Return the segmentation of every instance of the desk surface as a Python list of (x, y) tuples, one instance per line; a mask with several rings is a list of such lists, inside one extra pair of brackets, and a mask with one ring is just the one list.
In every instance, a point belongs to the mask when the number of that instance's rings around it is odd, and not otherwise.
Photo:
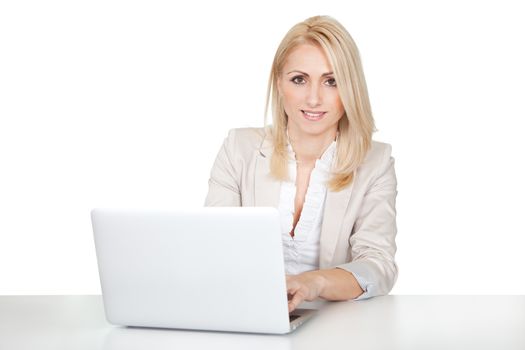
[(286, 335), (266, 335), (132, 328), (114, 326), (107, 323), (104, 317), (101, 296), (0, 296), (0, 349), (16, 350), (21, 349), (91, 349), (125, 349), (129, 350), (140, 349), (269, 349), (273, 350), (310, 349), (425, 349), (521, 349), (525, 349), (525, 296), (385, 296), (362, 301), (336, 302), (327, 304), (320, 313), (293, 333)]

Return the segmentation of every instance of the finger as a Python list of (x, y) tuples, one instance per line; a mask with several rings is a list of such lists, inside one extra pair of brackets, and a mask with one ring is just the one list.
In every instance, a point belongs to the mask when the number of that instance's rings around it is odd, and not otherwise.
[(300, 286), (298, 282), (294, 279), (290, 279), (286, 281), (287, 292), (290, 294), (295, 294), (296, 291), (299, 290)]
[(304, 297), (301, 292), (296, 292), (288, 303), (288, 308), (289, 312), (291, 312), (297, 308), (299, 304), (300, 304), (304, 301)]

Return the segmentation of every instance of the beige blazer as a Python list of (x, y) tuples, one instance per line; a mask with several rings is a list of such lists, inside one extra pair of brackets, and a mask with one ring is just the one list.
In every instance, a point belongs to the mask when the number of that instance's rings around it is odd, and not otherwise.
[[(386, 294), (390, 291), (397, 278), (397, 268), (394, 258), (396, 250), (395, 237), (397, 232), (395, 203), (397, 192), (397, 185), (390, 145), (374, 141), (362, 165), (357, 170), (352, 184), (338, 192), (327, 191), (320, 241), (320, 269), (339, 267), (354, 273), (365, 292), (360, 298)], [(205, 202), (205, 206), (263, 206), (278, 207), (280, 192), (280, 182), (270, 177), (270, 160), (273, 149), (271, 138), (264, 128), (231, 129), (217, 156), (211, 171), (209, 182), (209, 189)]]

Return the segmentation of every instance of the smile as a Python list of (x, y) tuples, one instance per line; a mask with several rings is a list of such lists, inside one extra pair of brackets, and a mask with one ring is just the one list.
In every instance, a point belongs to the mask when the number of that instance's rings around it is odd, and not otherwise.
[(327, 112), (317, 112), (301, 110), (301, 111), (303, 115), (307, 120), (316, 121), (317, 121), (323, 118), (326, 113)]

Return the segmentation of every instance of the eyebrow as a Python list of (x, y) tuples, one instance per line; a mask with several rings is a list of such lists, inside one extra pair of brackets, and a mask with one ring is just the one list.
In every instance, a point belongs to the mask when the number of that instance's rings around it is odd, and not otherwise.
[[(300, 73), (306, 76), (310, 76), (305, 72), (304, 72), (297, 70), (293, 70), (289, 72), (288, 71), (287, 75), (291, 73), (298, 72), (296, 73)], [(323, 73), (322, 76), (325, 77), (323, 76), (333, 75), (333, 72), (326, 72), (328, 73)]]

